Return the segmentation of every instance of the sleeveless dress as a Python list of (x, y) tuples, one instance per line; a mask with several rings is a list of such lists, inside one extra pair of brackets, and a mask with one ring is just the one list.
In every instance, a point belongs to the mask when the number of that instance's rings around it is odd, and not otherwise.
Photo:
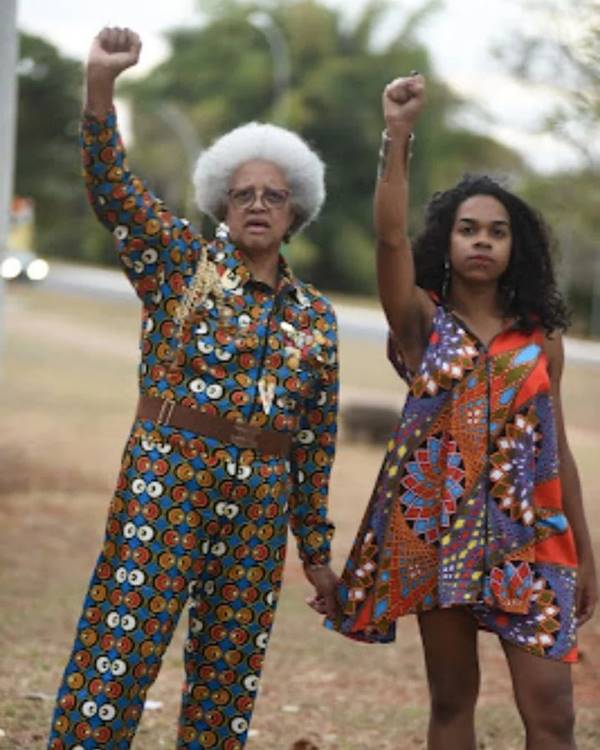
[(388, 354), (401, 377), (408, 382), (409, 392), (400, 420), (389, 443), (376, 485), (343, 572), (338, 594), (339, 616), (325, 625), (355, 639), (368, 642), (389, 642), (395, 639), (395, 619), (402, 615), (458, 605), (468, 605), (479, 626), (536, 655), (564, 661), (576, 661), (575, 585), (577, 561), (573, 536), (562, 507), (556, 429), (542, 331), (503, 330), (486, 347), (460, 319), (442, 305), (437, 305), (429, 340), (417, 373), (410, 374), (390, 341)]

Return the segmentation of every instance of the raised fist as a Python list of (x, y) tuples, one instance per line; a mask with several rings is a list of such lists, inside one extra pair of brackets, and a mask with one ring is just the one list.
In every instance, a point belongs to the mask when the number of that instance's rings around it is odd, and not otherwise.
[(94, 39), (89, 54), (87, 64), (88, 75), (93, 74), (105, 75), (114, 79), (124, 70), (136, 64), (139, 58), (141, 47), (141, 41), (139, 35), (127, 28), (122, 29), (117, 27), (111, 28), (105, 27)]
[(401, 77), (395, 79), (385, 87), (382, 98), (384, 116), (387, 128), (392, 128), (396, 125), (405, 126), (412, 129), (422, 110), (425, 102), (425, 78), (417, 73), (408, 77)]

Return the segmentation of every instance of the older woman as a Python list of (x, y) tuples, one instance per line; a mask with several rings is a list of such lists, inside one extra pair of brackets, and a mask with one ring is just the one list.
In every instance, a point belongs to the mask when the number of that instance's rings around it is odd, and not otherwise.
[(199, 158), (195, 178), (198, 207), (222, 222), (213, 243), (197, 235), (186, 220), (176, 218), (128, 169), (112, 106), (113, 82), (121, 71), (137, 62), (141, 44), (130, 30), (104, 29), (93, 42), (87, 66), (87, 101), (82, 133), (83, 155), (90, 201), (100, 221), (114, 234), (122, 263), (143, 305), (139, 377), (140, 399), (111, 505), (104, 544), (94, 571), (58, 699), (48, 747), (54, 750), (126, 750), (133, 739), (148, 690), (156, 676), (183, 607), (190, 602), (189, 632), (184, 655), (186, 672), (177, 748), (238, 750), (244, 746), (279, 591), (289, 519), (308, 578), (333, 611), (336, 577), (328, 566), (333, 528), (326, 515), (328, 483), (335, 445), (337, 388), (336, 325), (331, 305), (318, 291), (295, 278), (279, 253), (280, 243), (316, 217), (324, 198), (323, 163), (296, 134), (271, 125), (247, 124), (225, 135)]

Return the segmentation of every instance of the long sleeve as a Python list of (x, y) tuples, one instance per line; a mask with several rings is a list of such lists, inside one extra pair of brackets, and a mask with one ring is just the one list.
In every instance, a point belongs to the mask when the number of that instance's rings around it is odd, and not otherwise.
[[(129, 171), (125, 150), (117, 126), (115, 111), (102, 120), (89, 116), (82, 120), (81, 141), (84, 175), (89, 201), (99, 221), (113, 234), (123, 267), (137, 294), (148, 308), (156, 306), (165, 294), (171, 296), (181, 290), (184, 277), (190, 275), (198, 255), (200, 241), (196, 240), (187, 221), (174, 217), (164, 204), (149, 191), (143, 181)], [(161, 289), (166, 283), (169, 289)]]
[(291, 461), (293, 488), (291, 502), (291, 528), (296, 538), (301, 561), (311, 564), (329, 563), (331, 542), (335, 527), (328, 517), (328, 499), (330, 476), (335, 453), (337, 431), (338, 387), (337, 329), (335, 318), (328, 334), (325, 359), (319, 370), (318, 382), (311, 398), (307, 399), (300, 421), (300, 428), (294, 439)]

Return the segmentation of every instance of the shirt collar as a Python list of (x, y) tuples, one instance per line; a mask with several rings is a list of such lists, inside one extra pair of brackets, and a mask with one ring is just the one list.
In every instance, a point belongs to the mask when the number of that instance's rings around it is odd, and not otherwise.
[[(234, 279), (236, 286), (244, 286), (248, 283), (256, 283), (251, 272), (245, 263), (243, 256), (239, 249), (230, 243), (222, 245), (223, 259), (217, 263), (218, 272), (222, 279), (227, 276), (229, 282), (228, 287)], [(284, 256), (280, 253), (278, 262), (279, 274), (275, 294), (291, 296), (300, 306), (306, 306), (307, 298), (302, 288), (302, 284), (296, 277)]]
[(290, 295), (299, 303), (303, 303), (305, 296), (303, 291), (301, 282), (296, 277), (284, 256), (279, 254), (279, 277), (277, 289), (277, 293), (284, 293)]

